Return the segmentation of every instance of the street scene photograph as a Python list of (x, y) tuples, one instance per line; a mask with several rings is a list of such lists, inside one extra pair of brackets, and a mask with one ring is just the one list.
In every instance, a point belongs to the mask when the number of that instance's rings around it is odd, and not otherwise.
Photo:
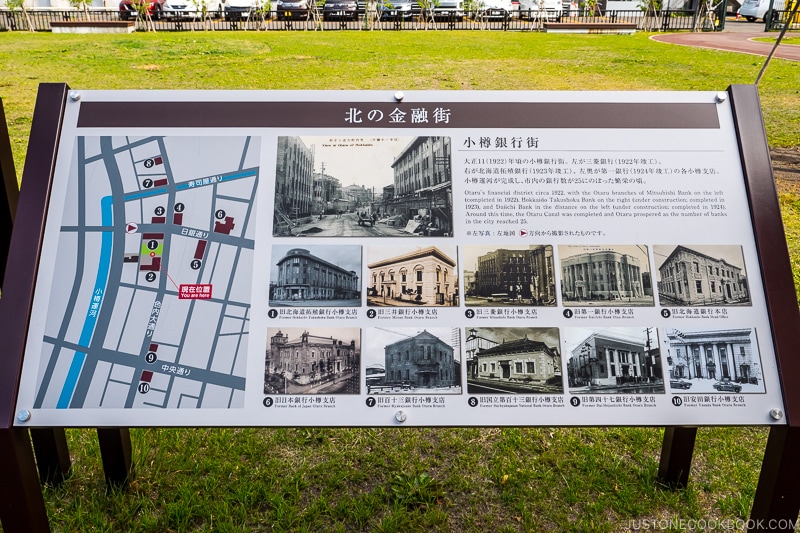
[(671, 392), (702, 393), (764, 393), (765, 389), (760, 356), (756, 339), (756, 331), (752, 328), (735, 328), (716, 330), (682, 329), (667, 328), (664, 340)]
[(328, 237), (453, 237), (451, 138), (426, 136), (364, 137), (278, 136), (273, 227), (273, 235), (282, 237), (303, 236)]
[(660, 306), (750, 306), (751, 302), (741, 245), (653, 245), (653, 252), (657, 268), (657, 285)]
[(624, 393), (633, 394), (660, 394), (665, 392), (662, 364), (656, 328), (638, 327), (622, 328), (562, 328), (568, 372), (569, 393), (610, 394)]
[(593, 245), (584, 246), (576, 245), (559, 245), (558, 249), (561, 273), (561, 292), (563, 306), (586, 306), (595, 305), (621, 307), (628, 306), (654, 306), (653, 286), (649, 262), (647, 245), (613, 245), (609, 246)]
[(273, 245), (269, 284), (269, 305), (276, 307), (284, 306), (301, 307), (359, 307), (361, 303), (361, 245), (305, 245), (301, 248), (288, 245)]
[(366, 255), (368, 268), (367, 291), (367, 305), (378, 307), (446, 307), (459, 305), (458, 270), (456, 260), (457, 250), (455, 245), (443, 245), (439, 246), (401, 246), (389, 247), (383, 246), (367, 247)]
[(458, 328), (434, 328), (425, 329), (413, 328), (370, 328), (365, 330), (364, 353), (365, 378), (367, 394), (461, 394), (462, 390), (461, 378), (460, 333)]
[(473, 246), (461, 246), (463, 273), (463, 288), (465, 295), (465, 305), (470, 307), (513, 306), (556, 306), (556, 287), (553, 250), (552, 245), (539, 245)]
[(467, 381), (467, 392), (471, 394), (498, 394), (563, 393), (564, 390), (558, 328), (523, 328), (492, 327), (488, 328), (471, 328), (466, 331), (464, 347)]
[(267, 328), (268, 339), (266, 351), (264, 381), (264, 394), (360, 394), (360, 367), (361, 347), (360, 328), (291, 328)]

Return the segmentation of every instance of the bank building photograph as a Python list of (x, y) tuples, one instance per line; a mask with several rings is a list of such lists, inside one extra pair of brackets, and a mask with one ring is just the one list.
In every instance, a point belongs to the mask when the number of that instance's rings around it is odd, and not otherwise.
[(741, 246), (735, 245), (673, 245), (669, 246), (655, 245), (653, 251), (658, 270), (657, 286), (660, 306), (750, 306), (751, 302)]
[(459, 305), (459, 290), (456, 245), (437, 245), (435, 246), (399, 246), (391, 247), (379, 246), (366, 248), (368, 275), (366, 282), (367, 306), (416, 307), (446, 307)]
[(296, 328), (267, 328), (267, 344), (265, 361), (264, 394), (359, 394), (360, 390), (361, 332), (360, 328)]
[(366, 379), (367, 394), (458, 394), (462, 393), (461, 372), (461, 344), (459, 328), (435, 328), (367, 328), (364, 332), (364, 366), (372, 370)]
[(664, 375), (657, 329), (653, 327), (641, 327), (621, 328), (612, 327), (608, 328), (563, 328), (564, 352), (567, 356), (567, 373), (570, 393), (609, 394), (623, 393), (628, 394), (656, 394), (665, 392)]
[(562, 304), (566, 306), (581, 306), (594, 305), (622, 307), (629, 306), (654, 306), (653, 287), (647, 245), (582, 246), (564, 245), (558, 247)]
[(467, 392), (471, 394), (490, 394), (507, 393), (511, 394), (552, 393), (563, 393), (564, 390), (558, 328), (471, 328), (466, 331), (464, 346), (467, 380)]
[(553, 246), (547, 245), (537, 245), (473, 246), (461, 246), (461, 262), (470, 273), (469, 283), (464, 279), (465, 306), (556, 306), (556, 285)]
[(754, 328), (736, 328), (709, 330), (667, 328), (664, 341), (664, 349), (669, 372), (669, 380), (671, 392), (704, 393), (765, 393), (760, 356)]
[(305, 245), (301, 247), (282, 245), (273, 245), (271, 249), (272, 259), (270, 268), (269, 299), (269, 306), (320, 307), (359, 307), (361, 303), (361, 247), (357, 245)]

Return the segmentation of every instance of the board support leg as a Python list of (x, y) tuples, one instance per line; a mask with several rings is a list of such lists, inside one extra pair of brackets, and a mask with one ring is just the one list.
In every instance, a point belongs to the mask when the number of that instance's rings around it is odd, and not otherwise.
[(125, 488), (133, 476), (132, 455), (132, 445), (128, 428), (97, 428), (99, 444), (107, 488)]
[(658, 473), (658, 478), (661, 483), (676, 489), (685, 488), (688, 484), (689, 476), (697, 431), (697, 427), (673, 426), (665, 427)]
[(71, 464), (67, 442), (64, 428), (31, 428), (30, 433), (39, 474), (40, 481), (44, 484), (50, 484), (54, 486), (59, 486), (69, 476)]
[(800, 477), (800, 427), (772, 426), (770, 431), (748, 526), (748, 532), (762, 532), (795, 531), (800, 511), (800, 492), (797, 488), (797, 481)]
[(0, 429), (0, 461), (2, 461), (2, 479), (0, 483), (0, 519), (5, 533), (48, 533), (50, 529), (40, 483), (38, 477), (30, 438), (27, 429), (12, 428), (8, 429)]

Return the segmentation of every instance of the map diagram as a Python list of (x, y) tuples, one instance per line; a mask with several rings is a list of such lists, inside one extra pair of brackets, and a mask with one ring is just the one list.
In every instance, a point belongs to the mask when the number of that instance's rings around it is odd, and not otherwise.
[(238, 408), (243, 407), (249, 326), (257, 189), (259, 178), (260, 139), (256, 137), (77, 137), (61, 223), (35, 399), (36, 408)]

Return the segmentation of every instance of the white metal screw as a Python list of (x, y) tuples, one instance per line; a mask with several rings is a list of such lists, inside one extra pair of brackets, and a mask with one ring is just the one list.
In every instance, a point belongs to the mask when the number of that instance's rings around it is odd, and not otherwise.
[(718, 92), (715, 98), (718, 103), (721, 103), (727, 100), (728, 96), (726, 92)]
[(396, 91), (394, 94), (394, 98), (397, 102), (401, 102), (404, 98), (405, 94), (401, 91)]
[(17, 419), (21, 422), (26, 422), (31, 419), (31, 415), (30, 411), (26, 410), (20, 410), (17, 414)]
[(69, 94), (70, 99), (73, 101), (79, 101), (80, 99), (80, 93), (77, 91), (71, 91)]
[(782, 410), (778, 408), (772, 408), (769, 413), (771, 417), (772, 418), (777, 421), (777, 420), (781, 420), (783, 418), (784, 414)]
[(396, 412), (395, 417), (396, 421), (402, 423), (406, 421), (407, 419), (407, 414), (403, 411), (401, 410)]

